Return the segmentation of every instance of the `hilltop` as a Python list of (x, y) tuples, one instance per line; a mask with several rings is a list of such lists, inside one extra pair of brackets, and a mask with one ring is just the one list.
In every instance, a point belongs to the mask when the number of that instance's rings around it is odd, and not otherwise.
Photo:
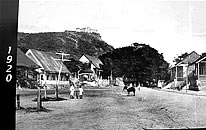
[(95, 32), (89, 32), (73, 31), (69, 31), (67, 30), (63, 32), (53, 32), (33, 33), (27, 33), (19, 32), (18, 35), (18, 39), (17, 46), (23, 50), (24, 52), (28, 49), (35, 49), (43, 51), (56, 52), (63, 51), (64, 53), (68, 53), (75, 59), (79, 57), (84, 53), (88, 54), (92, 56), (97, 56), (97, 57), (105, 53), (112, 51), (114, 48), (110, 45), (109, 45), (104, 41), (102, 39), (100, 34)]

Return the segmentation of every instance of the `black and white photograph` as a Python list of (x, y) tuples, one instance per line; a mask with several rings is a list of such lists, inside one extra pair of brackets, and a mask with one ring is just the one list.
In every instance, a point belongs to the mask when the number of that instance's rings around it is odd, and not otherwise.
[[(15, 114), (15, 130), (142, 130), (165, 129), (202, 129), (206, 128), (206, 1), (202, 0), (18, 0), (18, 23), (15, 46), (8, 45), (6, 52), (5, 61), (7, 66), (5, 80), (6, 83), (15, 80), (15, 85), (10, 86), (16, 92), (14, 96), (15, 102), (14, 112)], [(13, 59), (12, 54), (16, 53), (16, 58)], [(9, 73), (15, 71), (15, 77)], [(10, 65), (14, 62), (15, 66)]]

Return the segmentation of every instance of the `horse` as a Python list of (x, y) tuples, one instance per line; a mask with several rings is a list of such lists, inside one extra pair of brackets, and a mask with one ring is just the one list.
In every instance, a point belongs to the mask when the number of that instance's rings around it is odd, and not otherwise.
[(128, 89), (128, 86), (124, 86), (123, 90), (125, 90), (126, 89), (128, 93), (129, 96), (130, 92), (133, 92), (134, 94), (133, 96), (135, 96), (135, 92), (135, 88), (133, 87), (129, 87)]

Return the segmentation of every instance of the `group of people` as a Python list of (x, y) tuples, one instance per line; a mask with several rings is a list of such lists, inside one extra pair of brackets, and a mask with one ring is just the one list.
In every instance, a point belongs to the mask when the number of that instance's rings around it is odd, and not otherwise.
[(74, 83), (72, 82), (71, 81), (70, 90), (70, 99), (74, 99), (76, 96), (76, 99), (81, 98), (79, 99), (83, 99), (83, 87), (82, 89), (83, 84), (79, 84), (79, 82)]

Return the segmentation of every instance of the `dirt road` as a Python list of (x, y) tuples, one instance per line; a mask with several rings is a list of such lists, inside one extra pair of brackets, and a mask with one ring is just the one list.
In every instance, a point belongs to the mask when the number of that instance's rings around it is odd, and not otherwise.
[[(126, 92), (122, 92), (122, 88), (117, 87), (109, 88), (108, 89), (92, 90), (85, 91), (85, 95), (83, 99), (77, 99), (71, 100), (67, 94), (62, 94), (59, 96), (65, 98), (68, 100), (61, 101), (57, 101), (43, 102), (43, 107), (44, 107), (52, 111), (48, 112), (28, 112), (17, 110), (16, 115), (16, 129), (19, 130), (34, 130), (32, 129), (44, 130), (48, 129), (59, 130), (65, 129), (66, 130), (70, 129), (75, 130), (79, 129), (86, 130), (109, 130), (113, 129), (126, 130), (138, 129), (153, 128), (189, 128), (206, 127), (206, 97), (200, 96), (200, 97), (192, 95), (186, 95), (175, 93), (160, 91), (147, 88), (141, 88), (141, 90), (137, 92), (136, 96), (126, 96)], [(36, 102), (30, 101), (36, 97), (34, 96), (25, 96), (21, 97), (21, 103), (22, 107), (36, 107)]]

